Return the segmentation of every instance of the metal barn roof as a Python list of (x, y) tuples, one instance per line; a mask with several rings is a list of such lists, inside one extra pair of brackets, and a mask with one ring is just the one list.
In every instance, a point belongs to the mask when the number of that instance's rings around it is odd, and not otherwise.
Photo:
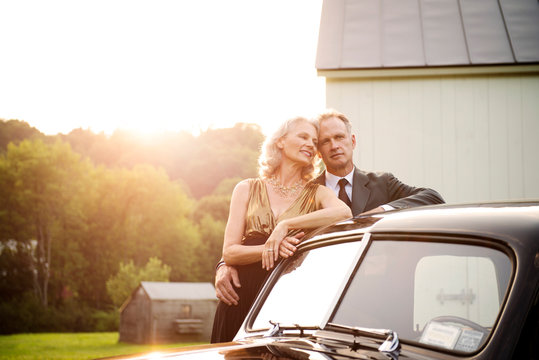
[(208, 299), (212, 300), (216, 299), (214, 286), (210, 283), (179, 282), (141, 282), (141, 286), (152, 300), (195, 300)]
[(318, 70), (400, 67), (420, 67), (539, 63), (539, 0), (324, 0), (322, 10), (316, 65)]

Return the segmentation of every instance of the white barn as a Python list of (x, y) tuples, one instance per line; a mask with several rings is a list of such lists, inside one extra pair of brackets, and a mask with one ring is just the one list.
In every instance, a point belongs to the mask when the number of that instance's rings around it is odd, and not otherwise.
[(324, 0), (322, 10), (316, 65), (319, 76), (326, 77), (326, 106), (341, 111), (351, 119), (358, 142), (354, 156), (356, 164), (362, 169), (374, 171), (390, 171), (403, 181), (412, 185), (432, 187), (440, 192), (448, 203), (460, 202), (539, 198), (539, 2), (535, 0)]

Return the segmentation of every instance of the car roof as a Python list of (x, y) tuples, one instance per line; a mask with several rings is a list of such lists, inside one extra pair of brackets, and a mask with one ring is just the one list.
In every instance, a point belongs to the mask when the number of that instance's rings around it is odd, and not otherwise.
[(308, 239), (303, 243), (307, 244), (332, 239), (354, 236), (360, 236), (365, 233), (379, 234), (411, 233), (420, 234), (458, 235), (474, 236), (500, 240), (513, 246), (519, 246), (526, 245), (535, 247), (539, 246), (539, 201), (512, 201), (468, 204), (449, 204), (419, 207), (376, 214), (369, 216), (359, 216), (318, 230)]

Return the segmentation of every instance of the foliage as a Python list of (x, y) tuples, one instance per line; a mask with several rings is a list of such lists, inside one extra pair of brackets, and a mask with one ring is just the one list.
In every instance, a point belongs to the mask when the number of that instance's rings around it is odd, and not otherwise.
[(199, 229), (203, 245), (200, 247), (200, 252), (206, 255), (200, 258), (199, 266), (202, 270), (203, 276), (199, 281), (206, 281), (213, 282), (213, 279), (215, 271), (215, 266), (221, 257), (222, 251), (225, 225), (225, 221), (217, 220), (213, 219), (210, 215), (206, 214), (199, 221)]
[(0, 345), (1, 353), (0, 358), (9, 360), (82, 360), (100, 358), (119, 355), (133, 354), (147, 352), (154, 352), (171, 348), (187, 346), (196, 344), (190, 343), (183, 343), (152, 345), (141, 345), (122, 343), (118, 342), (118, 332), (102, 332), (100, 333), (76, 333), (70, 334), (60, 333), (38, 334), (24, 334), (18, 335), (0, 336)]
[(214, 190), (212, 194), (217, 196), (226, 195), (226, 196), (230, 197), (236, 185), (242, 180), (244, 180), (240, 177), (234, 177), (232, 178), (226, 178), (221, 181)]
[[(55, 311), (72, 303), (97, 309), (107, 309), (111, 302), (106, 291), (106, 282), (118, 269), (119, 264), (130, 260), (137, 264), (145, 264), (151, 256), (161, 258), (172, 280), (197, 281), (201, 278), (201, 269), (196, 258), (200, 244), (200, 236), (191, 218), (193, 203), (178, 183), (170, 181), (165, 172), (146, 165), (137, 165), (131, 170), (96, 167), (73, 152), (67, 143), (46, 144), (40, 140), (24, 140), (19, 145), (9, 144), (7, 152), (0, 157), (0, 192), (3, 197), (0, 208), (0, 298), (4, 303), (4, 314), (14, 320), (6, 322), (12, 329), (3, 328), (3, 332), (32, 331), (39, 329), (51, 332), (57, 328), (76, 330), (91, 329), (95, 322), (90, 316), (82, 316), (72, 321), (56, 315)], [(27, 310), (14, 310), (16, 301), (31, 295), (33, 301), (26, 301)], [(42, 326), (49, 321), (57, 325)], [(147, 271), (151, 273), (153, 261)]]
[[(256, 161), (263, 136), (256, 125), (241, 124), (229, 129), (210, 129), (197, 136), (186, 133), (166, 133), (144, 139), (130, 132), (118, 131), (111, 136), (80, 129), (74, 130), (67, 135), (46, 136), (22, 121), (0, 121), (0, 203), (0, 333), (36, 331), (85, 331), (117, 328), (118, 314), (111, 309), (125, 299), (114, 301), (107, 291), (107, 281), (121, 270), (120, 264), (141, 270), (154, 259), (160, 259), (160, 269), (167, 269), (169, 281), (213, 281), (215, 263), (220, 257), (231, 192), (236, 183), (246, 177), (256, 176)], [(146, 280), (157, 279), (148, 273)]]
[(222, 195), (218, 196), (214, 195), (210, 195), (202, 198), (197, 202), (197, 205), (193, 213), (193, 218), (200, 221), (207, 215), (211, 216), (215, 220), (223, 221), (226, 222), (228, 215), (230, 203), (230, 195)]
[(119, 263), (132, 259), (135, 265), (142, 266), (150, 257), (155, 256), (171, 267), (170, 281), (187, 281), (192, 272), (195, 276), (199, 270), (192, 266), (194, 253), (200, 241), (196, 228), (189, 218), (193, 207), (192, 202), (186, 195), (178, 184), (171, 182), (163, 171), (159, 171), (148, 165), (138, 165), (132, 170), (122, 169), (106, 170), (101, 168), (97, 175), (95, 192), (91, 201), (87, 206), (89, 233), (90, 237), (83, 241), (82, 251), (90, 261), (100, 266), (89, 266), (84, 269), (84, 276), (96, 280), (79, 290), (84, 298), (91, 299), (97, 305), (108, 301), (105, 285), (110, 276), (118, 271)]
[(117, 130), (109, 138), (102, 134), (94, 134), (88, 130), (78, 129), (74, 130), (67, 135), (58, 135), (61, 139), (71, 144), (73, 148), (79, 153), (90, 158), (94, 163), (113, 167), (117, 166), (127, 168), (131, 168), (138, 164), (150, 164), (157, 168), (163, 168), (172, 180), (182, 180), (189, 188), (188, 192), (198, 198), (210, 194), (223, 179), (234, 177), (245, 178), (257, 175), (257, 162), (260, 147), (264, 137), (259, 126), (252, 124), (238, 123), (233, 128), (219, 129), (210, 129), (204, 132), (197, 137), (186, 132), (157, 134), (150, 138), (143, 139), (138, 135), (127, 131)]
[(32, 246), (30, 242), (10, 240), (0, 243), (0, 301), (1, 303), (13, 300), (22, 297), (27, 291), (33, 287), (32, 258)]
[(225, 227), (227, 222), (232, 191), (235, 186), (242, 178), (235, 178), (228, 178), (221, 181), (212, 194), (201, 198), (198, 202), (193, 213), (193, 219), (198, 223), (199, 233), (201, 237), (201, 247), (199, 251), (207, 255), (199, 265), (204, 275), (200, 280), (213, 282), (213, 278), (215, 270), (215, 266), (221, 257)]
[(17, 144), (21, 141), (27, 139), (31, 139), (44, 138), (44, 135), (38, 130), (27, 123), (23, 121), (14, 120), (10, 120), (6, 121), (0, 118), (0, 153), (5, 152), (9, 143), (13, 143)]
[(77, 197), (82, 190), (72, 179), (79, 179), (83, 163), (79, 162), (80, 156), (71, 151), (68, 144), (57, 142), (52, 145), (46, 145), (40, 140), (32, 141), (24, 140), (17, 146), (9, 144), (2, 169), (2, 177), (9, 192), (6, 196), (10, 198), (8, 208), (3, 210), (3, 214), (13, 212), (20, 222), (24, 218), (27, 235), (36, 241), (35, 253), (31, 258), (31, 270), (34, 275), (33, 284), (35, 293), (39, 298), (43, 306), (47, 307), (52, 253), (52, 244), (65, 229), (74, 225), (79, 220), (76, 216), (77, 212)]
[(107, 291), (115, 306), (120, 307), (126, 300), (140, 283), (142, 281), (161, 281), (168, 282), (171, 269), (168, 265), (162, 263), (158, 258), (152, 257), (143, 268), (137, 268), (131, 259), (127, 264), (121, 263), (119, 271), (106, 282)]
[(20, 298), (0, 303), (0, 317), (2, 320), (0, 323), (0, 334), (6, 334), (24, 332), (54, 332), (77, 331), (92, 331), (96, 329), (96, 325), (103, 326), (100, 319), (94, 316), (95, 311), (83, 304), (73, 301), (67, 301), (60, 305), (54, 307), (50, 306), (46, 308), (43, 307), (40, 300), (32, 292), (27, 292)]
[(261, 133), (257, 132), (257, 128), (246, 124), (237, 124), (233, 129), (216, 129), (202, 134), (199, 139), (197, 148), (193, 149), (192, 159), (207, 159), (203, 162), (186, 159), (182, 168), (185, 173), (191, 175), (186, 179), (195, 197), (199, 198), (205, 194), (211, 193), (222, 180), (233, 177), (246, 178), (256, 176), (257, 172), (257, 161), (259, 154), (259, 147), (263, 140)]
[(115, 308), (111, 310), (107, 311), (100, 310), (96, 310), (92, 312), (92, 319), (94, 324), (93, 331), (100, 332), (114, 331), (118, 331), (119, 327), (120, 313)]
[(132, 260), (130, 260), (127, 264), (121, 263), (119, 271), (106, 282), (107, 291), (113, 303), (116, 307), (120, 307), (122, 304), (130, 295), (140, 282), (139, 278), (140, 276), (140, 269), (136, 268)]
[(140, 269), (139, 276), (140, 274), (140, 281), (168, 281), (170, 275), (171, 267), (167, 265), (162, 263), (158, 258), (152, 257), (148, 261), (144, 268)]

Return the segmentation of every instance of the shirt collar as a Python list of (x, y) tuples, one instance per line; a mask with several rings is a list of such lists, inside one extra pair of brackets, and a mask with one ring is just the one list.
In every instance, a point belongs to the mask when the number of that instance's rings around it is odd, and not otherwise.
[[(326, 180), (326, 186), (335, 189), (338, 187), (338, 181), (343, 177), (337, 176), (335, 175), (330, 173), (326, 170), (325, 176)], [(348, 181), (350, 186), (353, 184), (353, 176), (355, 168), (355, 166), (344, 178)]]

